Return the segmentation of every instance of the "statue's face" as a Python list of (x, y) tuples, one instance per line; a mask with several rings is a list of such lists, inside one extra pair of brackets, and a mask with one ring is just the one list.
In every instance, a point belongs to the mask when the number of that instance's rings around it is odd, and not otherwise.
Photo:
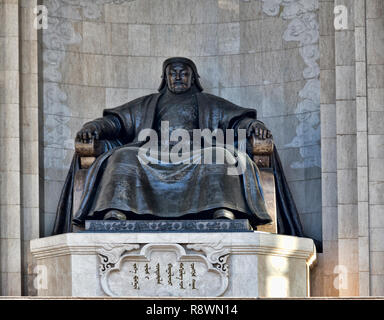
[(170, 91), (177, 94), (182, 93), (188, 91), (191, 87), (193, 83), (193, 72), (191, 68), (187, 65), (182, 63), (173, 63), (168, 65), (166, 69), (167, 84)]

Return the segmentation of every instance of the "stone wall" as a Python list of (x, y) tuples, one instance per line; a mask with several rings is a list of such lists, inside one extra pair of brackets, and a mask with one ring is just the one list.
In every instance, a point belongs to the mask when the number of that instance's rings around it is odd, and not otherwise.
[(104, 108), (111, 108), (143, 95), (155, 92), (160, 82), (161, 64), (169, 56), (188, 56), (196, 62), (205, 91), (218, 95), (244, 107), (257, 108), (259, 117), (272, 129), (307, 236), (321, 240), (320, 122), (320, 98), (317, 8), (317, 1), (284, 3), (280, 1), (209, 0), (205, 1), (170, 0), (160, 1), (153, 0), (121, 1), (59, 1), (45, 0), (49, 15), (49, 28), (43, 31), (42, 44), (43, 49), (44, 105), (44, 207), (45, 235), (50, 235), (59, 194), (72, 157), (74, 136), (83, 123), (100, 116)]
[(27, 285), (32, 282), (33, 264), (29, 249), (29, 241), (39, 236), (39, 159), (38, 130), (37, 49), (37, 30), (33, 28), (34, 15), (33, 10), (37, 3), (36, 1), (3, 0), (0, 4), (0, 149), (0, 241), (1, 247), (0, 251), (1, 259), (0, 267), (1, 287), (1, 295), (13, 295), (28, 294), (33, 292), (33, 287)]
[[(20, 247), (20, 171), (19, 151), (20, 143), (19, 110), (19, 82), (20, 84), (19, 74), (20, 68), (18, 59), (19, 47), (18, 48), (19, 36), (19, 20), (18, 3), (8, 1), (0, 4), (0, 40), (2, 49), (0, 55), (0, 91), (0, 122), (0, 188), (1, 192), (0, 203), (0, 220), (1, 225), (0, 236), (1, 247), (0, 251), (1, 257), (1, 295), (14, 294), (20, 294), (21, 290), (20, 286), (21, 274)], [(11, 286), (12, 281), (18, 285), (14, 287)]]
[(336, 154), (337, 150), (336, 145), (336, 104), (335, 89), (336, 85), (335, 74), (335, 38), (333, 24), (333, 13), (334, 5), (333, 1), (320, 1), (319, 15), (320, 35), (320, 74), (321, 88), (320, 92), (321, 114), (321, 150), (322, 166), (321, 170), (322, 180), (322, 198), (323, 254), (318, 255), (317, 267), (315, 272), (321, 273), (318, 278), (313, 279), (317, 284), (312, 293), (318, 295), (337, 296), (338, 292), (333, 284), (335, 276), (334, 269), (337, 264), (338, 249), (337, 236), (337, 173)]
[[(381, 0), (374, 1), (360, 0), (320, 1), (321, 91), (322, 154), (323, 214), (323, 241), (324, 251), (319, 260), (314, 291), (315, 295), (350, 296), (384, 295), (383, 246), (384, 228), (383, 219), (384, 200), (383, 191), (383, 127), (381, 123), (383, 118), (384, 50), (384, 6)], [(342, 30), (333, 29), (334, 7), (342, 5), (346, 10), (346, 28)]]
[(362, 112), (366, 111), (362, 118), (365, 122), (366, 126), (360, 130), (367, 134), (362, 133), (363, 141), (362, 146), (367, 152), (367, 161), (365, 167), (367, 167), (362, 175), (365, 182), (366, 189), (362, 190), (362, 199), (361, 209), (359, 209), (359, 216), (363, 215), (365, 223), (365, 232), (360, 236), (364, 237), (360, 247), (366, 249), (361, 255), (361, 259), (364, 263), (365, 268), (360, 271), (364, 273), (366, 284), (365, 286), (370, 289), (363, 292), (372, 295), (384, 295), (384, 192), (384, 128), (383, 124), (384, 118), (384, 39), (383, 35), (384, 23), (384, 2), (377, 0), (373, 1), (366, 1), (366, 47), (367, 51), (366, 64), (366, 104), (362, 103), (367, 109), (362, 108)]

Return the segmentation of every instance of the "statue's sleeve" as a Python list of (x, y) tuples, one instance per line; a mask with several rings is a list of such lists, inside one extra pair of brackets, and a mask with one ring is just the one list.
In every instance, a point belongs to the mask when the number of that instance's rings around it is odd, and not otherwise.
[(111, 127), (113, 126), (116, 131), (118, 128), (118, 137), (122, 139), (125, 143), (131, 141), (134, 137), (135, 133), (134, 126), (134, 120), (135, 118), (133, 114), (132, 108), (130, 108), (128, 104), (112, 109), (105, 109), (103, 113), (103, 118), (113, 119), (113, 123)]

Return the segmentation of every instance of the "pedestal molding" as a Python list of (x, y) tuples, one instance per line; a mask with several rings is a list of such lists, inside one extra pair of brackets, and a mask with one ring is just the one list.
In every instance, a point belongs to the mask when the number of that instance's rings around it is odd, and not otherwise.
[[(293, 245), (282, 241), (276, 241), (281, 247), (259, 244), (264, 241), (264, 237), (269, 238), (270, 234), (254, 232), (250, 233), (251, 237), (247, 237), (255, 242), (251, 244), (237, 244), (231, 239), (237, 234), (232, 234), (229, 240), (220, 242), (224, 249), (230, 249), (231, 254), (241, 255), (242, 254), (249, 254), (276, 255), (301, 259), (304, 259), (309, 262), (316, 254), (315, 248), (311, 239), (305, 238), (299, 238), (281, 235), (274, 235), (279, 239), (289, 238), (291, 241), (293, 238), (306, 240), (312, 243), (308, 246), (299, 245), (302, 248), (294, 248)], [(64, 241), (58, 241), (45, 246), (39, 246), (39, 243), (44, 242), (44, 238), (32, 240), (31, 247), (31, 251), (36, 259), (43, 259), (49, 257), (55, 257), (73, 254), (80, 255), (87, 255), (92, 254), (96, 255), (98, 250), (108, 245), (113, 246), (114, 242), (102, 242), (97, 239), (95, 245), (73, 244), (75, 239), (87, 239), (89, 234), (84, 238), (84, 234), (65, 234), (48, 238), (51, 240), (64, 238)], [(202, 248), (205, 244), (190, 238), (186, 239), (185, 234), (181, 234), (174, 233), (169, 236), (168, 242), (164, 238), (164, 234), (159, 243), (175, 243), (171, 239), (178, 239), (174, 241), (181, 245), (193, 242), (197, 244)], [(148, 242), (143, 239), (137, 239), (133, 233), (130, 240), (121, 245), (143, 244), (144, 245), (150, 243), (157, 244), (153, 242)], [(209, 234), (205, 233), (196, 235), (201, 235), (205, 238), (211, 238), (216, 241), (218, 234)], [(92, 234), (92, 238), (99, 236), (108, 236), (105, 234)], [(219, 235), (229, 235), (220, 233)], [(108, 234), (109, 237), (114, 234)], [(211, 243), (218, 243), (214, 241)]]

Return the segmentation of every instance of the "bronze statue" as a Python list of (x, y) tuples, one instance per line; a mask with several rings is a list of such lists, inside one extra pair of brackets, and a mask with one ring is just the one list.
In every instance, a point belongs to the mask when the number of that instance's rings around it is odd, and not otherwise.
[[(53, 233), (57, 234), (72, 231), (72, 224), (80, 226), (84, 225), (85, 220), (114, 219), (206, 219), (225, 218), (229, 219), (242, 218), (248, 219), (253, 227), (269, 223), (271, 219), (266, 210), (257, 165), (249, 156), (251, 146), (250, 139), (264, 140), (272, 138), (271, 132), (257, 118), (256, 110), (243, 108), (217, 96), (204, 93), (195, 64), (188, 58), (175, 57), (167, 59), (163, 64), (162, 81), (157, 93), (144, 96), (113, 109), (104, 110), (103, 117), (87, 123), (83, 127), (77, 134), (75, 143), (85, 145), (99, 141), (102, 149), (100, 154), (88, 170), (79, 208), (72, 219), (72, 197), (74, 176), (79, 167), (79, 157), (75, 154), (70, 170), (65, 183), (59, 204)], [(275, 149), (272, 162), (276, 183), (278, 228), (280, 233), (302, 236), (302, 231), (296, 208), (284, 177), (280, 161)], [(224, 143), (219, 143), (219, 134), (213, 136), (211, 143), (195, 134), (198, 129), (215, 133), (221, 130), (225, 134)], [(226, 132), (234, 133), (234, 148), (227, 148), (230, 135), (226, 136)], [(242, 170), (237, 174), (228, 174), (230, 169), (238, 168), (242, 162)], [(148, 144), (152, 137), (148, 132), (160, 138), (156, 144)], [(177, 161), (162, 161), (163, 154), (166, 154)], [(209, 162), (206, 155), (207, 150), (211, 151), (213, 161)], [(219, 163), (220, 153), (225, 154), (225, 161)], [(182, 136), (183, 143), (179, 140), (172, 139), (176, 132), (177, 137)], [(192, 148), (198, 142), (198, 153)], [(159, 152), (151, 153), (155, 145)], [(241, 140), (240, 136), (243, 131), (245, 140)], [(154, 162), (154, 154), (160, 155)], [(164, 134), (164, 123), (168, 134)], [(143, 147), (151, 146), (143, 151)]]

